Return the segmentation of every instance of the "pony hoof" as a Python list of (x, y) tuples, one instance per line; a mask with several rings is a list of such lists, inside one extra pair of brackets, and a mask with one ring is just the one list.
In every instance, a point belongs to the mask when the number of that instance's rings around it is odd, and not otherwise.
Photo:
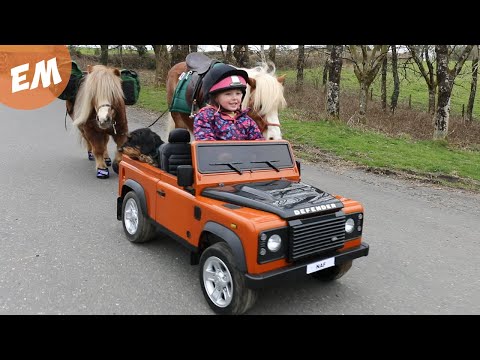
[(91, 161), (95, 160), (94, 156), (92, 152), (88, 151), (88, 159)]
[(111, 158), (108, 157), (104, 159), (107, 166), (111, 166), (112, 165), (112, 161)]
[(98, 168), (97, 171), (97, 178), (104, 179), (109, 178), (109, 172), (108, 168)]

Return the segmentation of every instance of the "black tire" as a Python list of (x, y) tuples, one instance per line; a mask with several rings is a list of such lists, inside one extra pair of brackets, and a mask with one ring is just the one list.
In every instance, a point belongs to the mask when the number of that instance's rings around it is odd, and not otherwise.
[(133, 243), (143, 243), (152, 239), (155, 232), (155, 228), (146, 214), (143, 212), (140, 201), (137, 195), (134, 191), (130, 191), (124, 197), (122, 205), (122, 222), (124, 230), (128, 240)]
[(319, 271), (312, 273), (312, 277), (325, 282), (336, 280), (340, 278), (346, 274), (350, 269), (352, 266), (352, 260), (350, 260), (338, 265)]
[[(249, 310), (254, 304), (258, 294), (253, 290), (246, 287), (244, 278), (241, 272), (238, 271), (235, 259), (228, 245), (222, 241), (207, 248), (202, 254), (200, 260), (200, 267), (199, 271), (200, 283), (204, 296), (209, 305), (215, 313), (226, 315), (237, 315), (242, 314)], [(210, 274), (210, 279), (204, 276)], [(218, 300), (214, 299), (218, 294)], [(217, 290), (222, 288), (222, 291)]]

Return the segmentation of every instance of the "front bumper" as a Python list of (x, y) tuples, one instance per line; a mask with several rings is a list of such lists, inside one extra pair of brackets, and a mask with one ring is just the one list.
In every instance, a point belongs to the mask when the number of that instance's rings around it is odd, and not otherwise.
[(308, 262), (291, 266), (287, 268), (279, 269), (258, 275), (244, 274), (246, 286), (250, 288), (260, 288), (268, 285), (300, 276), (304, 276), (307, 274), (306, 269), (308, 264), (329, 258), (334, 257), (336, 265), (340, 264), (349, 260), (368, 255), (369, 251), (369, 245), (363, 242), (360, 246), (343, 251), (336, 254), (312, 259)]

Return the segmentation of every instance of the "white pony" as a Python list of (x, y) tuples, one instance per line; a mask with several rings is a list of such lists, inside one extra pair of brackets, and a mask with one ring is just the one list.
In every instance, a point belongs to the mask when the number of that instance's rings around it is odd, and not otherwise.
[(275, 67), (273, 63), (269, 64), (263, 63), (255, 68), (239, 68), (246, 71), (250, 79), (251, 86), (247, 86), (246, 94), (242, 104), (243, 109), (249, 107), (253, 110), (249, 114), (257, 123), (266, 140), (277, 140), (282, 139), (282, 135), (280, 127), (280, 121), (278, 115), (279, 110), (283, 109), (287, 104), (284, 95), (284, 89), (283, 85), (285, 80), (285, 75), (275, 77)]

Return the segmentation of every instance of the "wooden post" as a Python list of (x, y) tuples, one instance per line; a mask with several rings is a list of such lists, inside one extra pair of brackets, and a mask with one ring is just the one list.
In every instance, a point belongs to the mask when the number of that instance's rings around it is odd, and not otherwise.
[(462, 104), (462, 118), (465, 122), (465, 106), (466, 105)]

